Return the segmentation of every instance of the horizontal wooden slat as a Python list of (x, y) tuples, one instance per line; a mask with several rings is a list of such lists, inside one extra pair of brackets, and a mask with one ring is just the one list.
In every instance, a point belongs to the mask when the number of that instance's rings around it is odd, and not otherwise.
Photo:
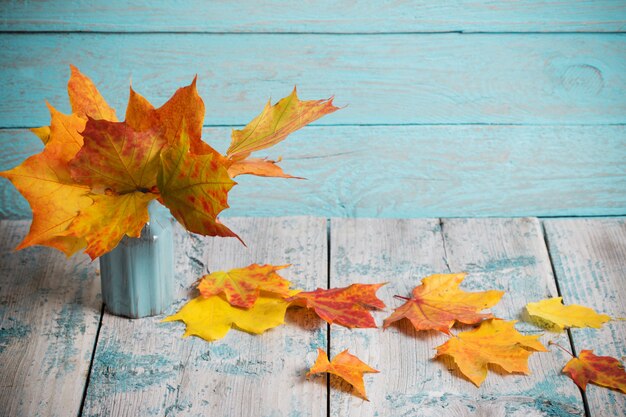
[[(626, 237), (626, 218), (613, 218), (611, 219), (556, 219), (544, 221), (544, 226), (554, 269), (565, 304), (576, 304), (588, 306), (599, 312), (618, 318), (626, 317)], [(626, 355), (626, 334), (623, 321), (613, 321), (603, 325), (601, 329), (584, 328), (571, 330), (575, 352), (579, 353), (583, 350), (593, 350), (596, 355), (615, 357), (623, 363)], [(589, 417), (616, 417), (626, 415), (626, 395), (590, 383), (585, 390), (591, 412)]]
[[(506, 216), (609, 215), (626, 213), (626, 126), (388, 126), (384, 127), (307, 127), (268, 152), (259, 152), (260, 156), (285, 157), (281, 164), (290, 174), (307, 177), (306, 181), (240, 176), (230, 195), (231, 208), (223, 212), (227, 216), (239, 215), (249, 216), (306, 215), (349, 217)], [(26, 130), (0, 130), (0, 169), (7, 169), (19, 164), (21, 160), (42, 149), (38, 139)], [(0, 179), (0, 216), (7, 218), (27, 217), (30, 212), (27, 204), (6, 179)], [(230, 128), (205, 128), (204, 138), (223, 152), (227, 146)]]
[(257, 35), (163, 34), (2, 34), (0, 40), (3, 55), (0, 61), (0, 83), (3, 87), (3, 99), (0, 103), (0, 127), (30, 127), (48, 122), (48, 112), (44, 104), (44, 98), (62, 110), (69, 110), (65, 87), (71, 62), (93, 79), (120, 114), (124, 113), (131, 77), (135, 88), (160, 106), (179, 86), (188, 84), (197, 72), (199, 90), (206, 103), (208, 125), (245, 124), (257, 114), (270, 96), (276, 99), (289, 93), (296, 83), (304, 99), (327, 97), (335, 93), (337, 104), (349, 106), (323, 119), (323, 124), (439, 124), (443, 123), (572, 124), (626, 123), (626, 59), (626, 35), (535, 34), (515, 35), (410, 34), (402, 35)]
[(194, 31), (221, 32), (351, 32), (478, 31), (620, 31), (626, 29), (626, 6), (620, 0), (586, 1), (539, 1), (531, 0), (478, 2), (474, 0), (440, 1), (419, 0), (395, 2), (382, 2), (364, 0), (345, 2), (331, 0), (313, 1), (299, 1), (297, 5), (290, 1), (247, 0), (234, 2), (197, 0), (178, 2), (165, 0), (137, 1), (111, 0), (104, 2), (95, 0), (71, 1), (63, 0), (17, 1), (13, 0), (0, 11), (0, 29), (16, 31)]

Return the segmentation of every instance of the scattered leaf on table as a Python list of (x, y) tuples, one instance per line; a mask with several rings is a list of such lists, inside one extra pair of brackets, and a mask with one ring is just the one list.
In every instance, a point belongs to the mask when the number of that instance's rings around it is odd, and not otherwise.
[(189, 137), (185, 130), (176, 144), (166, 146), (161, 153), (161, 168), (157, 177), (157, 182), (163, 203), (169, 208), (172, 214), (187, 230), (204, 235), (215, 236), (227, 236), (240, 238), (227, 227), (218, 221), (217, 217), (220, 212), (228, 207), (227, 198), (229, 190), (236, 184), (229, 176), (225, 167), (215, 159), (212, 154), (202, 155), (197, 155), (190, 152)]
[(618, 360), (612, 357), (606, 356), (597, 356), (590, 350), (582, 350), (578, 356), (571, 359), (563, 368), (563, 372), (569, 375), (574, 382), (584, 391), (589, 382), (605, 387), (621, 391), (622, 393), (626, 394), (626, 373), (623, 364)]
[(611, 316), (596, 313), (593, 309), (584, 306), (576, 305), (563, 305), (562, 301), (562, 297), (554, 297), (556, 298), (545, 299), (538, 302), (531, 302), (526, 305), (526, 309), (532, 320), (541, 325), (561, 331), (565, 328), (574, 327), (585, 327), (600, 328), (602, 324), (611, 320)]
[(334, 357), (330, 363), (326, 352), (322, 349), (318, 348), (318, 356), (315, 363), (306, 376), (308, 377), (313, 374), (322, 373), (326, 372), (340, 377), (354, 387), (358, 395), (363, 399), (368, 400), (366, 394), (363, 378), (363, 373), (378, 373), (379, 371), (372, 368), (363, 362), (357, 357), (349, 353), (345, 350)]
[(223, 338), (232, 327), (251, 333), (259, 334), (284, 323), (284, 318), (288, 303), (283, 299), (275, 297), (268, 297), (261, 295), (250, 309), (244, 309), (231, 306), (228, 302), (219, 296), (214, 296), (207, 298), (200, 296), (193, 299), (181, 308), (179, 312), (164, 319), (165, 322), (174, 321), (183, 321), (186, 325), (186, 330), (183, 337), (194, 335), (209, 341), (213, 341)]
[(496, 305), (500, 300), (504, 292), (494, 290), (479, 292), (466, 292), (458, 288), (467, 274), (459, 273), (457, 274), (435, 274), (422, 279), (422, 285), (415, 287), (413, 291), (413, 297), (393, 312), (384, 322), (384, 328), (389, 327), (392, 323), (405, 318), (411, 321), (416, 330), (437, 330), (450, 335), (450, 329), (456, 321), (466, 324), (474, 324), (494, 316), (490, 313), (480, 314), (479, 311)]
[(227, 271), (219, 271), (203, 276), (198, 286), (201, 295), (206, 298), (223, 293), (230, 304), (237, 307), (248, 308), (252, 307), (262, 291), (286, 298), (293, 295), (293, 291), (289, 289), (291, 283), (285, 279), (278, 275), (276, 271), (286, 268), (291, 265), (279, 265), (281, 266), (252, 264), (244, 268), (238, 268)]
[(342, 288), (324, 289), (318, 288), (317, 290), (309, 292), (301, 292), (289, 299), (295, 306), (304, 306), (312, 309), (325, 321), (351, 328), (373, 328), (377, 327), (373, 317), (372, 317), (368, 309), (383, 309), (385, 305), (376, 295), (376, 291), (386, 283), (378, 284), (353, 284), (348, 287)]
[(481, 322), (479, 327), (470, 331), (462, 332), (437, 347), (436, 358), (445, 355), (451, 356), (461, 373), (477, 386), (481, 385), (486, 378), (489, 364), (497, 365), (507, 372), (512, 373), (516, 372), (530, 374), (527, 362), (530, 355), (535, 351), (548, 351), (538, 340), (539, 336), (528, 336), (520, 334), (514, 327), (515, 321), (506, 321), (498, 319), (491, 319)]

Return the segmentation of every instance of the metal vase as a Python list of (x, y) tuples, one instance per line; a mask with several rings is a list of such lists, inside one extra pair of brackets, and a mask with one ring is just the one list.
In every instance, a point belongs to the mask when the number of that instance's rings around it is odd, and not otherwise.
[(173, 222), (167, 209), (155, 201), (149, 207), (150, 221), (145, 225), (139, 238), (124, 237), (115, 249), (100, 257), (101, 282), (103, 302), (110, 313), (131, 318), (139, 318), (161, 314), (174, 302), (174, 277)]

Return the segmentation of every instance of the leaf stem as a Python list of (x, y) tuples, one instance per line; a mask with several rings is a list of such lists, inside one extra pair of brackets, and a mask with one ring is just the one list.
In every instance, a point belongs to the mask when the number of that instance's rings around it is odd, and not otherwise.
[(406, 301), (410, 301), (412, 299), (398, 295), (394, 295), (394, 298), (401, 299)]
[(556, 342), (550, 341), (549, 340), (548, 345), (553, 345), (559, 348), (570, 355), (570, 356), (575, 357), (571, 352), (564, 348)]

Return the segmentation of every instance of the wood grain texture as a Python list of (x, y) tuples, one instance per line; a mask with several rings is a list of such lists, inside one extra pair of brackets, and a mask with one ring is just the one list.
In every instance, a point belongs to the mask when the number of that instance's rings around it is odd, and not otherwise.
[[(392, 300), (395, 294), (407, 296), (423, 277), (433, 273), (468, 271), (469, 275), (461, 287), (467, 290), (501, 289), (507, 292), (501, 302), (492, 310), (496, 316), (508, 319), (518, 319), (525, 304), (557, 293), (538, 219), (524, 218), (520, 219), (444, 219), (441, 227), (438, 219), (400, 220), (334, 219), (331, 223), (331, 286), (344, 286), (354, 282), (390, 282), (378, 292), (384, 300)], [(502, 375), (492, 371), (478, 390), (455, 370), (451, 361), (432, 361), (436, 347), (446, 340), (446, 336), (435, 332), (417, 332), (405, 321), (384, 331), (368, 329), (350, 330), (332, 325), (330, 343), (332, 356), (347, 348), (382, 373), (366, 377), (369, 403), (348, 394), (349, 387), (331, 379), (331, 416), (437, 416), (584, 415), (581, 395), (566, 377), (559, 374), (564, 358), (562, 351), (532, 355), (529, 362), (532, 376)], [(522, 322), (516, 328), (525, 333), (540, 333), (537, 328)], [(379, 323), (400, 302), (389, 301), (389, 311), (375, 314)], [(552, 338), (569, 344), (567, 336), (542, 336), (544, 344)]]
[[(326, 346), (326, 327), (311, 313), (301, 309), (287, 313), (287, 324), (260, 335), (253, 335), (233, 330), (222, 340), (212, 343), (193, 337), (182, 339), (183, 323), (159, 323), (160, 317), (130, 320), (105, 314), (92, 371), (83, 416), (177, 416), (246, 417), (251, 415), (285, 417), (295, 415), (317, 417), (326, 416), (326, 383), (314, 384), (305, 382), (306, 364), (315, 358), (317, 348)], [(207, 272), (245, 266), (253, 262), (293, 265), (280, 273), (300, 288), (327, 287), (326, 219), (308, 218), (275, 218), (271, 219), (229, 219), (227, 224), (249, 244), (248, 249), (235, 239), (207, 239), (179, 232), (176, 243), (177, 275), (179, 300), (172, 311), (197, 294), (191, 290), (192, 282)]]
[(246, 123), (259, 113), (267, 99), (285, 97), (297, 83), (302, 99), (336, 96), (336, 104), (349, 106), (323, 119), (323, 124), (603, 124), (626, 123), (626, 78), (626, 34), (534, 34), (516, 35), (410, 34), (345, 36), (341, 35), (291, 35), (269, 34), (216, 35), (204, 34), (31, 34), (0, 34), (0, 83), (4, 86), (3, 99), (0, 103), (0, 127), (33, 127), (47, 123), (50, 118), (43, 99), (67, 112), (66, 85), (71, 62), (91, 77), (120, 115), (124, 113), (131, 77), (135, 89), (157, 105), (162, 104), (178, 87), (188, 84), (197, 72), (199, 91), (206, 103), (206, 125), (237, 125)]
[[(610, 219), (558, 219), (543, 221), (551, 256), (564, 303), (585, 305), (613, 317), (626, 318), (626, 218), (612, 218)], [(615, 357), (623, 362), (626, 355), (626, 334), (623, 321), (615, 321), (607, 323), (600, 329), (571, 329), (575, 351), (586, 349), (593, 350), (595, 354)], [(586, 394), (592, 416), (626, 416), (626, 398), (624, 394), (594, 385), (587, 385)]]
[(626, 8), (620, 0), (586, 1), (499, 1), (483, 2), (472, 0), (463, 0), (435, 2), (422, 0), (406, 1), (360, 1), (339, 2), (330, 0), (314, 1), (301, 1), (296, 5), (291, 1), (249, 0), (235, 2), (191, 0), (180, 3), (166, 0), (137, 0), (133, 1), (113, 0), (102, 2), (94, 0), (59, 0), (21, 1), (7, 1), (0, 15), (0, 29), (11, 31), (145, 31), (262, 32), (331, 32), (348, 33), (413, 32), (417, 31), (436, 32), (442, 31), (487, 32), (517, 31), (521, 32), (588, 31), (623, 31), (626, 27)]
[[(224, 216), (262, 216), (311, 215), (333, 217), (394, 217), (403, 218), (437, 216), (609, 215), (626, 213), (626, 126), (381, 126), (377, 127), (351, 126), (306, 127), (269, 152), (259, 152), (260, 156), (284, 157), (281, 165), (290, 174), (306, 177), (306, 181), (239, 176), (230, 196), (230, 209), (224, 211)], [(0, 170), (12, 168), (27, 157), (40, 151), (42, 145), (33, 134), (24, 130), (0, 130)], [(28, 205), (6, 178), (0, 178), (0, 218), (24, 218), (31, 215)], [(222, 152), (228, 147), (230, 128), (204, 128), (203, 137)]]
[(5, 417), (16, 416), (75, 416), (79, 414), (89, 366), (101, 314), (101, 303), (99, 299), (99, 280), (96, 275), (94, 266), (86, 256), (76, 256), (68, 260), (60, 253), (47, 248), (30, 248), (17, 252), (12, 251), (28, 231), (29, 222), (6, 222), (0, 222), (0, 395), (0, 415)]

